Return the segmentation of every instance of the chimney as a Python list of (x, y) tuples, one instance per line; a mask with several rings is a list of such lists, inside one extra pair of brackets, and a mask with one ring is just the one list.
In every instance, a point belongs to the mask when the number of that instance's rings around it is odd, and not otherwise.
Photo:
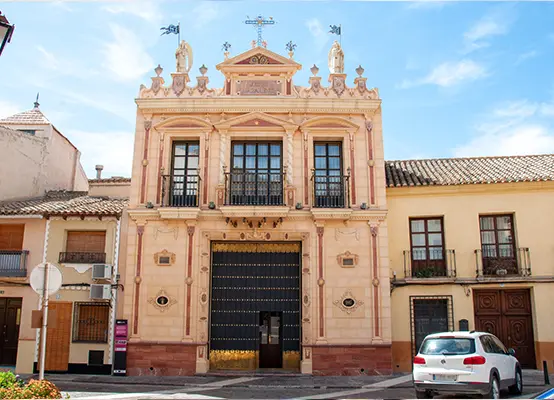
[(95, 166), (96, 172), (96, 179), (101, 179), (101, 174), (104, 167), (102, 166), (104, 165), (97, 165)]

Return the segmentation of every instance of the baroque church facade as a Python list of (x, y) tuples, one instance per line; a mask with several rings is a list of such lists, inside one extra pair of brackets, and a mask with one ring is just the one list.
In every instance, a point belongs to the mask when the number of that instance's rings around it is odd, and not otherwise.
[[(205, 65), (195, 79), (190, 76), (192, 49), (184, 40), (176, 51), (177, 67), (166, 83), (159, 65), (149, 87), (141, 86), (137, 100), (137, 117), (128, 224), (125, 231), (120, 317), (129, 321), (128, 374), (187, 375), (217, 370), (279, 368), (317, 375), (387, 374), (411, 370), (411, 358), (424, 335), (436, 330), (479, 329), (491, 331), (521, 354), (533, 354), (524, 361), (529, 366), (540, 365), (541, 358), (554, 356), (554, 339), (544, 300), (553, 286), (554, 272), (548, 260), (552, 249), (547, 239), (538, 240), (531, 221), (540, 225), (543, 238), (554, 236), (554, 221), (537, 217), (554, 193), (554, 161), (553, 156), (395, 161), (384, 161), (381, 103), (378, 90), (368, 87), (363, 68), (358, 66), (355, 79), (346, 79), (343, 51), (336, 41), (329, 54), (329, 74), (321, 74), (316, 65), (305, 87), (293, 79), (300, 67), (291, 51), (284, 57), (254, 43), (252, 49), (231, 58), (229, 52), (216, 68), (224, 77), (224, 87), (211, 89)], [(530, 264), (530, 246), (533, 253), (533, 270)]]

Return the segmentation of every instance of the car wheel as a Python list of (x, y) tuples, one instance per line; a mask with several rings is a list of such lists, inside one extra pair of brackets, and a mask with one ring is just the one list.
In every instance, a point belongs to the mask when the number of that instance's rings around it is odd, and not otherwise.
[(431, 399), (433, 398), (432, 394), (428, 391), (420, 391), (416, 390), (416, 398), (419, 399)]
[(509, 392), (512, 394), (517, 395), (521, 395), (523, 389), (522, 374), (520, 369), (516, 369), (515, 378), (515, 384), (509, 387)]
[(499, 382), (497, 377), (493, 375), (490, 383), (490, 387), (489, 392), (482, 396), (483, 398), (490, 399), (500, 399), (500, 389)]

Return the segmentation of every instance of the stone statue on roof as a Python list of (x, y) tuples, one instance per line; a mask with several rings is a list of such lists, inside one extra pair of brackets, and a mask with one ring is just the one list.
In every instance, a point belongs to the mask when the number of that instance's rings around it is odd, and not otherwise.
[(328, 59), (328, 63), (329, 69), (332, 74), (342, 74), (344, 71), (344, 54), (340, 44), (336, 40), (332, 46), (329, 52)]
[(180, 44), (175, 53), (176, 59), (176, 73), (188, 73), (192, 66), (193, 60), (193, 56), (192, 49), (188, 43), (183, 39)]

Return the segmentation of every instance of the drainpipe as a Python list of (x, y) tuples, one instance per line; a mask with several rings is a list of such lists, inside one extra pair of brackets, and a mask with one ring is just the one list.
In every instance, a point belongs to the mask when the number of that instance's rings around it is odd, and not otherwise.
[[(47, 259), (47, 255), (48, 241), (50, 225), (50, 220), (51, 219), (47, 218), (46, 222), (43, 251), (42, 263), (45, 264)], [(42, 328), (36, 330), (35, 354), (34, 361), (38, 362), (40, 340)], [(39, 310), (42, 305), (42, 296), (39, 296), (38, 305)], [(38, 363), (36, 367), (39, 367)]]
[[(115, 354), (114, 353), (115, 327), (117, 308), (117, 296), (118, 290), (117, 285), (114, 289), (112, 286), (112, 309), (113, 311), (111, 320), (110, 333), (110, 338), (111, 348), (109, 349), (110, 353), (109, 362), (111, 364), (112, 374), (113, 376)], [(114, 265), (113, 270), (112, 283), (118, 284), (118, 279), (117, 279), (119, 268), (118, 269), (119, 259), (120, 235), (122, 214), (117, 220), (117, 224), (115, 237), (114, 256)]]

